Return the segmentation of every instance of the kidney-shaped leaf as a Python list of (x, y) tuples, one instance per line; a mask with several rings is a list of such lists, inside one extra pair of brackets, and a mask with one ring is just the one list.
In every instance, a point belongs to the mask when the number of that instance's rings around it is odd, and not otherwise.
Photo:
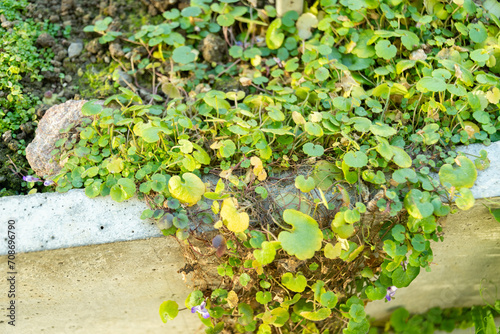
[(205, 192), (205, 185), (199, 177), (192, 173), (184, 173), (181, 177), (177, 175), (171, 177), (168, 183), (169, 191), (173, 197), (186, 204), (190, 206), (195, 205), (201, 198)]
[(283, 249), (290, 255), (295, 255), (298, 259), (303, 260), (312, 258), (315, 252), (321, 249), (323, 237), (323, 235), (316, 221), (308, 215), (296, 210), (288, 209), (283, 212), (283, 220), (294, 227), (289, 231), (283, 231), (279, 234), (278, 239), (281, 243)]
[(416, 189), (412, 189), (406, 194), (404, 201), (404, 205), (407, 210), (411, 216), (418, 219), (422, 219), (428, 217), (432, 215), (434, 211), (434, 207), (430, 200), (429, 193), (425, 192), (421, 192), (420, 190)]
[(477, 177), (477, 171), (474, 164), (471, 160), (464, 156), (458, 156), (456, 160), (458, 167), (456, 168), (449, 164), (446, 164), (442, 166), (439, 172), (439, 176), (441, 184), (444, 185), (448, 184), (456, 188), (471, 188), (474, 184)]
[(301, 312), (300, 315), (305, 318), (312, 321), (320, 321), (324, 320), (330, 316), (332, 311), (328, 308), (323, 308), (313, 312)]
[(233, 198), (228, 198), (223, 201), (221, 209), (220, 214), (223, 220), (227, 221), (227, 226), (229, 230), (235, 233), (244, 232), (248, 228), (249, 224), (249, 217), (247, 213), (243, 212), (239, 213), (236, 208), (237, 201)]
[(173, 320), (178, 314), (179, 310), (178, 304), (174, 301), (170, 300), (164, 302), (160, 305), (159, 312), (162, 321), (165, 323), (169, 320)]
[(304, 291), (307, 285), (307, 280), (303, 275), (299, 274), (295, 278), (292, 273), (288, 272), (282, 276), (282, 284), (287, 288), (292, 291), (296, 292), (300, 292)]

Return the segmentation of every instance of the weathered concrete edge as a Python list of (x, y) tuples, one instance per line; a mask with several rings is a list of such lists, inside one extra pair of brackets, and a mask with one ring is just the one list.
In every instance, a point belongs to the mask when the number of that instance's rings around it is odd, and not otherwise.
[[(151, 220), (140, 220), (141, 213), (148, 208), (146, 204), (136, 198), (120, 203), (115, 202), (109, 197), (99, 197), (91, 199), (86, 196), (83, 190), (72, 190), (65, 194), (53, 193), (46, 193), (23, 196), (15, 196), (0, 198), (0, 219), (2, 226), (6, 226), (9, 220), (15, 221), (16, 241), (16, 252), (21, 253), (64, 248), (142, 239), (163, 236)], [(480, 144), (474, 144), (467, 147), (458, 147), (457, 151), (478, 156), (481, 149), (485, 149), (491, 162), (490, 167), (483, 171), (479, 171), (475, 186), (471, 189), (476, 199), (500, 196), (500, 177), (498, 173), (500, 169), (500, 142), (496, 142), (487, 147)], [(9, 251), (5, 242), (5, 246), (0, 248), (0, 255), (5, 255)], [(3, 239), (7, 241), (7, 233)], [(474, 156), (468, 156), (473, 160)]]
[[(17, 253), (21, 253), (117, 242), (159, 237), (163, 235), (151, 220), (140, 220), (141, 213), (147, 208), (147, 204), (135, 198), (118, 204), (109, 197), (88, 198), (82, 190), (72, 190), (64, 194), (54, 193), (45, 193), (22, 196), (5, 197), (0, 199), (0, 219), (2, 228), (6, 231), (8, 222), (16, 228), (10, 231), (15, 232), (15, 249)], [(7, 242), (0, 249), (0, 256), (8, 253)], [(2, 236), (7, 241), (7, 231)]]

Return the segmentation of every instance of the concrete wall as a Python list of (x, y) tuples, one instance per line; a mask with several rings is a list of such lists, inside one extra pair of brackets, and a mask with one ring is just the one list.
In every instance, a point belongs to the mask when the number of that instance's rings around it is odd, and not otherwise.
[[(162, 237), (151, 223), (139, 219), (141, 213), (147, 206), (135, 199), (119, 204), (108, 198), (88, 199), (81, 190), (74, 190), (64, 194), (50, 193), (0, 198), (0, 333), (47, 333), (51, 334), (70, 333), (163, 333), (174, 334), (197, 333), (202, 322), (187, 310), (181, 311), (176, 320), (163, 325), (158, 314), (158, 307), (164, 300), (173, 299), (183, 308), (185, 298), (190, 292), (178, 271), (185, 263), (176, 239)], [(465, 306), (483, 303), (478, 293), (482, 279), (491, 280), (489, 287), (500, 286), (500, 223), (495, 222), (482, 204), (482, 199), (469, 211), (448, 217), (445, 223), (445, 241), (434, 246), (435, 261), (430, 273), (422, 273), (410, 287), (397, 291), (395, 300), (389, 303), (377, 302), (368, 305), (368, 313), (376, 317), (386, 317), (392, 309), (403, 305), (413, 312), (420, 312), (434, 306)], [(473, 189), (476, 198), (500, 196), (499, 178), (500, 162), (500, 142), (489, 146), (491, 168), (479, 173), (478, 183)], [(7, 249), (9, 219), (15, 221), (16, 256), (14, 270), (15, 282), (16, 328), (7, 324), (6, 309), (11, 299), (7, 295), (10, 287)], [(470, 153), (483, 147), (468, 148)], [(500, 207), (500, 199), (494, 198), (495, 203)]]

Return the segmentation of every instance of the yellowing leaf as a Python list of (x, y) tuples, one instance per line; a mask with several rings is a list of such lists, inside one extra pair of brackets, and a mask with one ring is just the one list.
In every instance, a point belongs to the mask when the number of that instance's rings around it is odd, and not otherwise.
[(206, 186), (199, 177), (192, 173), (184, 173), (181, 177), (177, 175), (171, 177), (168, 183), (169, 191), (173, 197), (186, 204), (190, 206), (195, 205), (201, 198), (205, 192)]
[(235, 233), (244, 232), (248, 228), (249, 224), (249, 218), (248, 214), (244, 212), (240, 213), (236, 210), (237, 200), (234, 198), (228, 198), (223, 201), (222, 206), (220, 212), (221, 217), (227, 224), (229, 230)]
[(254, 175), (257, 176), (257, 177), (259, 181), (264, 181), (267, 177), (267, 172), (264, 170), (263, 165), (261, 159), (255, 156), (250, 159), (252, 165), (254, 166), (253, 171)]
[(238, 306), (238, 302), (239, 300), (238, 296), (234, 290), (231, 290), (228, 294), (227, 298), (226, 299), (230, 308), (234, 308), (234, 307)]
[(474, 164), (471, 160), (464, 156), (458, 156), (455, 160), (458, 166), (457, 168), (453, 168), (453, 166), (449, 164), (446, 164), (442, 166), (439, 172), (439, 176), (441, 184), (444, 185), (448, 184), (456, 188), (471, 188), (474, 184), (477, 177), (477, 171)]
[(498, 87), (493, 87), (493, 89), (492, 90), (487, 92), (486, 95), (487, 100), (491, 103), (494, 104), (498, 104), (500, 101), (500, 89), (496, 88)]

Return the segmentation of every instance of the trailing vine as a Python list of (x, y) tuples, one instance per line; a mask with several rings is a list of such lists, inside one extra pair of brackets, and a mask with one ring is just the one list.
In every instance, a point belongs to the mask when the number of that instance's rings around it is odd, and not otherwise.
[[(477, 158), (455, 153), (454, 145), (498, 141), (500, 88), (499, 8), (467, 0), (412, 2), (400, 0), (320, 0), (300, 15), (292, 11), (277, 19), (273, 6), (260, 9), (227, 0), (216, 3), (193, 0), (190, 7), (165, 12), (161, 24), (144, 26), (137, 32), (112, 31), (110, 18), (105, 18), (86, 28), (104, 44), (119, 41), (125, 44), (124, 57), (114, 59), (136, 82), (100, 104), (88, 101), (83, 107), (84, 123), (58, 142), (55, 154), (65, 166), (52, 180), (60, 192), (83, 186), (88, 197), (109, 196), (120, 202), (137, 195), (150, 205), (141, 218), (155, 220), (166, 237), (176, 235), (201, 281), (184, 303), (207, 327), (206, 333), (236, 332), (275, 333), (367, 333), (370, 327), (364, 308), (368, 301), (397, 298), (397, 289), (407, 287), (423, 269), (430, 270), (433, 257), (431, 242), (443, 239), (441, 218), (459, 209), (464, 211), (475, 205), (471, 190), (479, 171), (490, 164), (484, 150)], [(201, 60), (206, 38), (222, 40), (227, 49), (228, 65)], [(178, 316), (179, 304), (168, 300), (159, 307), (164, 323)], [(205, 263), (216, 261), (218, 278), (211, 277)], [(150, 91), (139, 88), (149, 80)]]

